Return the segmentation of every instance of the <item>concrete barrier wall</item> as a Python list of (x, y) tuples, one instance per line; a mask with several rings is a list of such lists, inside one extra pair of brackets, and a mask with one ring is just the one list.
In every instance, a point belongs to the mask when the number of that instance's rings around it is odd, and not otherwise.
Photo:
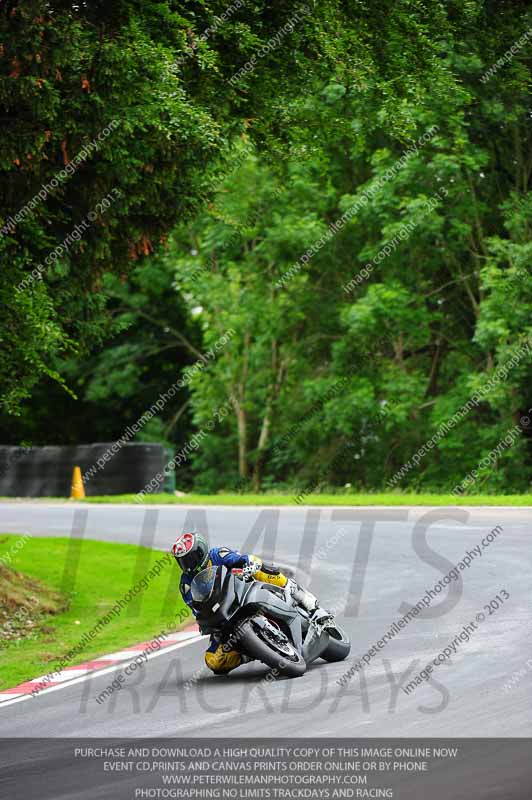
[[(137, 493), (158, 473), (162, 472), (165, 464), (164, 446), (157, 444), (129, 443), (124, 445), (104, 464), (103, 457), (115, 443), (109, 442), (75, 446), (18, 447), (0, 446), (0, 497), (70, 497), (73, 466), (80, 466), (87, 496), (106, 494)], [(153, 491), (163, 491), (163, 480), (158, 488)], [(98, 458), (103, 467), (97, 466)]]

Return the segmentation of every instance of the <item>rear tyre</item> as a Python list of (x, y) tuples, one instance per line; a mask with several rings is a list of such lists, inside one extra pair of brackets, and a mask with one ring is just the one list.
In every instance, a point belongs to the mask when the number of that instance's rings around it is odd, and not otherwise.
[(349, 655), (351, 648), (351, 643), (345, 631), (336, 625), (326, 628), (326, 631), (329, 636), (329, 643), (327, 647), (321, 655), (324, 660), (331, 663), (343, 660)]
[(284, 641), (278, 641), (276, 637), (271, 635), (269, 631), (249, 620), (243, 629), (239, 639), (239, 644), (248, 655), (274, 669), (277, 673), (290, 678), (302, 676), (306, 670), (306, 664), (302, 656), (286, 637), (282, 634)]

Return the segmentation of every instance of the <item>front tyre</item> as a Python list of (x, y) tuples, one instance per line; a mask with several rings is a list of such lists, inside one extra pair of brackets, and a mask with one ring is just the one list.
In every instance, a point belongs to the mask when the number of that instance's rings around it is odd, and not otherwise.
[(306, 670), (306, 664), (302, 656), (282, 632), (273, 630), (268, 626), (257, 625), (252, 618), (244, 627), (239, 639), (239, 645), (248, 655), (272, 668), (278, 674), (291, 678), (303, 676)]
[(350, 641), (345, 631), (335, 624), (325, 629), (329, 637), (329, 642), (326, 649), (321, 653), (321, 658), (331, 663), (344, 660), (350, 654), (351, 645)]

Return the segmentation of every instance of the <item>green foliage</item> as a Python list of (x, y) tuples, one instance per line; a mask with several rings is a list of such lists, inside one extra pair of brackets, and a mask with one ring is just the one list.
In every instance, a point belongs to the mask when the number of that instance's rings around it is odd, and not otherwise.
[[(204, 442), (194, 461), (201, 490), (233, 486), (238, 449), (241, 487), (252, 473), (255, 488), (296, 478), (301, 485), (330, 461), (343, 440), (354, 442), (352, 462), (333, 469), (329, 482), (341, 485), (346, 481), (359, 488), (380, 487), (478, 391), (532, 334), (529, 210), (532, 194), (528, 193), (530, 130), (524, 114), (527, 85), (526, 55), (484, 84), (478, 79), (497, 57), (487, 31), (494, 21), (477, 16), (475, 30), (455, 26), (455, 42), (447, 42), (441, 65), (443, 79), (422, 104), (404, 98), (401, 109), (406, 128), (393, 130), (385, 125), (387, 103), (365, 83), (331, 81), (288, 108), (286, 115), (297, 121), (290, 159), (274, 174), (253, 157), (224, 185), (208, 214), (198, 217), (192, 229), (181, 233), (193, 241), (195, 255), (177, 262), (181, 276), (190, 268), (193, 285), (180, 284), (190, 295), (191, 306), (200, 306), (207, 342), (214, 326), (235, 327), (239, 334), (224, 357), (193, 386), (192, 399), (196, 424), (200, 428), (227, 398), (241, 391), (242, 402), (233, 402), (234, 414)], [(403, 487), (453, 488), (492, 451), (531, 405), (531, 358), (529, 353), (438, 444), (400, 483)], [(498, 454), (488, 470), (480, 471), (477, 490), (524, 491), (530, 484), (530, 449), (526, 429), (516, 444)], [(276, 282), (340, 215), (367, 193), (372, 197), (322, 249), (279, 288)], [(368, 263), (374, 265), (370, 274), (348, 294), (341, 288)], [(272, 347), (285, 364), (277, 391), (271, 366)], [(326, 394), (339, 378), (347, 381), (341, 393)], [(372, 260), (391, 242), (396, 243), (377, 264)], [(512, 29), (514, 39), (526, 28), (522, 18)], [(288, 446), (278, 446), (293, 427), (297, 429)], [(508, 18), (501, 18), (500, 36), (508, 35)], [(269, 430), (263, 449), (258, 446), (266, 421)], [(281, 180), (284, 191), (275, 195), (274, 186)], [(395, 169), (404, 152), (409, 157)]]
[[(229, 82), (251, 52), (274, 36), (287, 11), (286, 3), (246, 3), (219, 31), (215, 16), (225, 10), (225, 2), (192, 2), (179, 11), (174, 3), (95, 2), (73, 6), (69, 3), (30, 0), (4, 3), (0, 15), (0, 106), (2, 111), (0, 231), (0, 298), (7, 308), (0, 325), (0, 345), (7, 355), (0, 368), (3, 407), (14, 414), (41, 375), (56, 377), (50, 362), (65, 352), (85, 354), (113, 331), (112, 320), (105, 309), (102, 274), (126, 275), (136, 260), (145, 258), (159, 246), (175, 222), (190, 215), (208, 195), (214, 171), (230, 135), (243, 129), (245, 119), (256, 113), (261, 121), (256, 133), (271, 126), (276, 114), (270, 103), (295, 89), (290, 77), (303, 74), (320, 52), (321, 24), (307, 15), (293, 33), (282, 37), (272, 56), (261, 60), (261, 70), (247, 79), (244, 88)], [(196, 38), (209, 28), (214, 32), (197, 46)], [(63, 249), (52, 262), (50, 254), (63, 243)]]
[[(143, 435), (181, 446), (204, 430), (199, 447), (177, 474), (177, 483), (204, 491), (285, 486), (302, 488), (319, 473), (331, 487), (450, 490), (492, 453), (511, 427), (523, 427), (517, 442), (496, 454), (470, 491), (527, 491), (531, 480), (530, 425), (523, 420), (532, 406), (532, 357), (526, 352), (503, 380), (492, 379), (532, 336), (530, 47), (525, 44), (505, 63), (497, 62), (532, 25), (532, 16), (518, 3), (360, 0), (347, 6), (334, 2), (319, 3), (239, 80), (231, 79), (295, 11), (289, 3), (245, 3), (222, 26), (214, 23), (217, 4), (191, 3), (177, 13), (170, 2), (93, 10), (91, 20), (61, 13), (45, 25), (42, 62), (23, 58), (36, 50), (27, 25), (15, 30), (20, 76), (4, 79), (2, 102), (33, 110), (40, 124), (30, 126), (22, 115), (6, 133), (3, 164), (10, 181), (6, 208), (12, 210), (17, 186), (25, 186), (24, 197), (52, 175), (65, 141), (70, 155), (112, 118), (121, 124), (85, 164), (12, 234), (0, 238), (9, 266), (0, 289), (14, 333), (1, 368), (8, 408), (15, 409), (38, 373), (59, 374), (87, 408), (111, 410), (98, 429), (114, 437), (188, 366), (212, 349), (216, 353)], [(64, 258), (23, 294), (11, 288), (99, 199), (115, 187), (122, 193)], [(437, 434), (476, 391), (483, 399), (443, 436)], [(37, 391), (13, 434), (31, 436)], [(393, 484), (395, 474), (433, 437), (436, 445)], [(334, 455), (347, 443), (351, 457), (337, 462)], [(83, 360), (89, 332), (95, 352)], [(61, 65), (63, 82), (53, 77), (52, 66)], [(33, 430), (45, 429), (46, 408)], [(13, 52), (5, 48), (4, 61), (12, 67)], [(215, 346), (229, 330), (232, 335), (222, 348)], [(168, 233), (168, 246), (151, 253)], [(92, 91), (80, 88), (83, 75)]]

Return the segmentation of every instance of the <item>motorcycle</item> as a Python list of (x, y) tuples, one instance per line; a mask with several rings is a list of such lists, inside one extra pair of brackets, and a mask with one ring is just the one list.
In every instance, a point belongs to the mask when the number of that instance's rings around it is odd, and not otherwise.
[(333, 616), (321, 608), (311, 616), (295, 602), (290, 589), (290, 580), (285, 588), (255, 580), (243, 581), (242, 570), (227, 568), (223, 566), (209, 566), (194, 577), (191, 586), (192, 602), (201, 632), (217, 635), (227, 649), (234, 649), (269, 666), (278, 674), (288, 677), (298, 677), (304, 674), (308, 665), (320, 657), (328, 662), (341, 661), (348, 656), (351, 646), (348, 636), (335, 622)]

